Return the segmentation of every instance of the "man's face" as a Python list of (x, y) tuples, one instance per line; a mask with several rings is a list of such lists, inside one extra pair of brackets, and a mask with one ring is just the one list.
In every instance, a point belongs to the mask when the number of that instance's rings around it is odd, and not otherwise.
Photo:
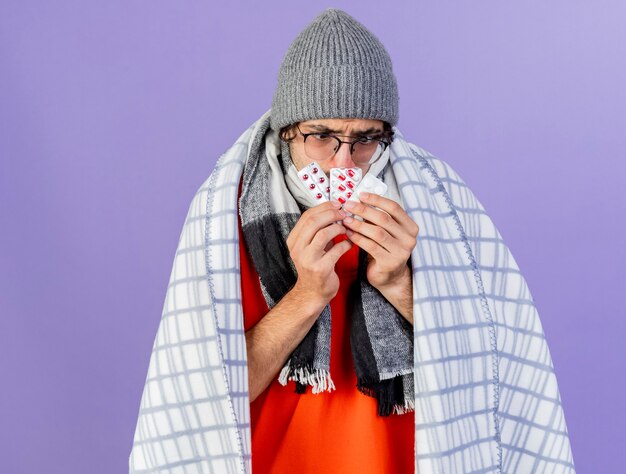
[[(347, 137), (371, 136), (384, 131), (383, 122), (379, 120), (361, 119), (319, 119), (301, 122), (297, 125), (303, 134), (312, 133), (326, 133), (339, 136), (340, 140), (345, 141), (351, 140)], [(327, 175), (331, 168), (361, 168), (364, 174), (368, 171), (369, 165), (358, 165), (353, 162), (350, 152), (350, 144), (343, 144), (332, 158), (317, 162)], [(304, 148), (304, 137), (298, 132), (295, 137), (290, 143), (290, 151), (292, 160), (298, 171), (316, 159), (307, 157)]]

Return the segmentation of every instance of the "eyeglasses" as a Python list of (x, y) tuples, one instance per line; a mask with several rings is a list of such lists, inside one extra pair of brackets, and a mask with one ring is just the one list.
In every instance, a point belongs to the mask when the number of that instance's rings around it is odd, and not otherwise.
[[(374, 136), (369, 136), (351, 137), (343, 135), (334, 135), (323, 132), (303, 133), (296, 124), (297, 131), (304, 137), (304, 151), (308, 158), (318, 162), (330, 159), (336, 154), (344, 143), (350, 145), (350, 154), (354, 163), (360, 165), (370, 165), (378, 160), (389, 145), (394, 132), (388, 131), (379, 133)], [(343, 137), (354, 138), (350, 141), (343, 141), (338, 138)]]

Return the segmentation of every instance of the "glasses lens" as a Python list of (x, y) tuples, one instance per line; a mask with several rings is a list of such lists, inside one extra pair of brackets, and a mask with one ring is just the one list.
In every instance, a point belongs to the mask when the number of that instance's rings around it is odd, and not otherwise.
[(304, 150), (306, 154), (310, 159), (318, 161), (329, 159), (334, 155), (340, 144), (336, 138), (327, 134), (313, 134), (308, 136), (304, 143)]
[(352, 158), (355, 163), (362, 164), (370, 164), (376, 161), (382, 154), (384, 150), (384, 145), (380, 142), (376, 140), (371, 140), (369, 141), (360, 141), (355, 143)]

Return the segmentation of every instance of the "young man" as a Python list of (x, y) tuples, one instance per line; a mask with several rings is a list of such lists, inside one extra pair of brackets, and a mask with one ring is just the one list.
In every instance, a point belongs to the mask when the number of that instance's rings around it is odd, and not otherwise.
[[(450, 166), (405, 140), (395, 127), (398, 117), (398, 93), (389, 55), (373, 34), (346, 13), (330, 8), (318, 17), (291, 43), (282, 64), (271, 110), (253, 124), (223, 156), (193, 199), (179, 244), (144, 391), (130, 462), (130, 472), (373, 472), (574, 472), (573, 462), (554, 371), (534, 304), (516, 263), (482, 206)], [(328, 179), (347, 169), (383, 184), (377, 192), (357, 193), (358, 201), (323, 200)]]

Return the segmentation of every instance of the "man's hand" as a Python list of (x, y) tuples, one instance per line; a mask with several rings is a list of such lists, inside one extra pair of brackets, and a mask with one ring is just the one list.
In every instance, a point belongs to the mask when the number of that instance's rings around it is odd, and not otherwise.
[(408, 261), (415, 246), (419, 228), (398, 203), (387, 198), (371, 193), (362, 193), (358, 196), (362, 203), (350, 201), (344, 205), (345, 209), (354, 214), (363, 218), (363, 222), (350, 217), (343, 218), (343, 223), (349, 229), (347, 232), (349, 239), (369, 254), (369, 261), (366, 274), (369, 283), (380, 291), (406, 319), (412, 322), (412, 282)]
[(333, 245), (332, 239), (341, 234), (345, 234), (347, 228), (337, 223), (346, 217), (346, 213), (340, 209), (341, 205), (338, 201), (330, 201), (311, 208), (304, 212), (290, 233), (286, 242), (297, 271), (297, 280), (294, 290), (304, 299), (320, 303), (323, 307), (335, 296), (339, 288), (339, 279), (334, 269), (339, 258), (353, 246), (348, 239)]

